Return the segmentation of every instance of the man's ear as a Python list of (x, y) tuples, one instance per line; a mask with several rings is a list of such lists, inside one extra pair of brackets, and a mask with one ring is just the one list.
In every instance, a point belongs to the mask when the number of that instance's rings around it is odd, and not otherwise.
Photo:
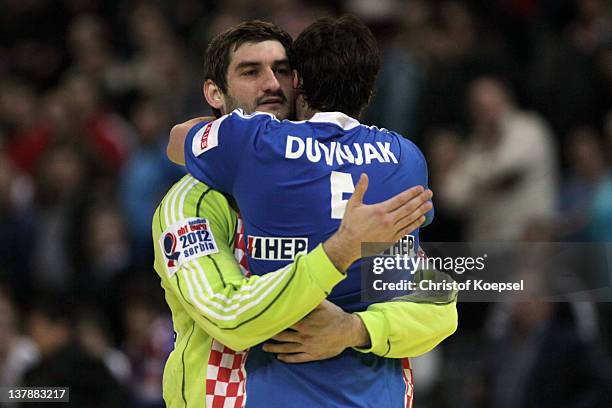
[(221, 90), (211, 79), (207, 79), (203, 85), (203, 92), (206, 100), (211, 107), (218, 110), (221, 110), (224, 104), (224, 96)]
[(298, 73), (297, 70), (293, 70), (293, 88), (296, 90), (302, 87), (303, 82)]

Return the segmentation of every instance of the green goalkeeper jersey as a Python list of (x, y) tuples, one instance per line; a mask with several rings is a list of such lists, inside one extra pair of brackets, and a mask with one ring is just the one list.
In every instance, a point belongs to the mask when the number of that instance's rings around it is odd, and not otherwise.
[[(163, 379), (164, 399), (168, 407), (243, 407), (246, 401), (246, 374), (244, 370), (247, 349), (266, 340), (300, 320), (326, 298), (329, 291), (346, 276), (335, 268), (320, 245), (309, 253), (297, 256), (294, 262), (276, 271), (260, 276), (245, 276), (234, 256), (234, 245), (239, 220), (225, 196), (187, 174), (170, 189), (155, 212), (152, 225), (155, 254), (155, 269), (160, 278), (172, 316), (175, 335), (175, 346), (166, 364)], [(455, 299), (447, 302), (392, 302), (372, 305), (365, 311), (359, 313), (370, 336), (372, 347), (360, 351), (390, 357), (406, 357), (419, 355), (431, 349), (455, 330), (457, 322)]]
[[(155, 250), (155, 269), (160, 277), (166, 300), (171, 310), (175, 334), (175, 347), (168, 360), (164, 373), (164, 399), (169, 407), (190, 406), (202, 406), (206, 391), (206, 381), (210, 373), (211, 348), (215, 339), (225, 346), (225, 354), (231, 354), (231, 350), (244, 350), (267, 339), (297, 322), (324, 300), (331, 289), (346, 276), (335, 269), (320, 246), (306, 255), (300, 256), (291, 264), (277, 271), (261, 276), (245, 278), (235, 258), (232, 247), (238, 220), (236, 213), (231, 208), (225, 196), (188, 175), (170, 189), (155, 212), (153, 222), (153, 238)], [(220, 380), (232, 385), (236, 382), (224, 375)], [(231, 364), (223, 360), (222, 365)]]

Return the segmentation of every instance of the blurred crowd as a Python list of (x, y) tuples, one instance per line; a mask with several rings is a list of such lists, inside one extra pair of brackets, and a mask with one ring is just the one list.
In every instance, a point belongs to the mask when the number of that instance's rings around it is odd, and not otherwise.
[[(70, 397), (77, 406), (161, 407), (161, 372), (173, 342), (172, 326), (152, 264), (151, 216), (164, 193), (185, 171), (166, 160), (165, 149), (169, 128), (179, 121), (209, 113), (201, 94), (203, 49), (215, 34), (245, 19), (258, 18), (275, 22), (295, 36), (317, 17), (348, 12), (361, 16), (377, 36), (384, 57), (376, 93), (361, 122), (396, 130), (414, 141), (426, 154), (435, 197), (436, 221), (422, 232), (422, 241), (533, 241), (612, 242), (612, 4), (605, 0), (378, 0), (258, 0), (105, 1), (101, 0), (4, 0), (0, 17), (0, 309), (0, 385), (73, 384)], [(609, 302), (461, 304), (459, 331), (439, 349), (415, 361), (416, 397), (420, 407), (604, 407), (611, 403), (609, 354), (612, 350), (612, 309)]]

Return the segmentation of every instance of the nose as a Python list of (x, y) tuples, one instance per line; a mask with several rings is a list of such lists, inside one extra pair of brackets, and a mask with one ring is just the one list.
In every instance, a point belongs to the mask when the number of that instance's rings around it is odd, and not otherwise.
[(276, 91), (280, 89), (280, 84), (273, 69), (267, 68), (264, 73), (263, 78), (262, 86), (264, 91), (268, 92), (269, 91)]

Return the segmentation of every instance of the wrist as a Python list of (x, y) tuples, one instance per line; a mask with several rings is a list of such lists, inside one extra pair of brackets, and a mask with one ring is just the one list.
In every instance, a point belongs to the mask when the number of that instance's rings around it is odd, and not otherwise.
[(342, 233), (342, 228), (335, 233), (327, 240), (323, 244), (323, 248), (329, 259), (340, 272), (345, 273), (348, 268), (355, 260), (359, 258), (359, 254), (356, 254), (351, 251), (351, 244), (348, 236)]
[(371, 341), (367, 330), (362, 320), (358, 315), (352, 313), (349, 314), (351, 321), (351, 341), (348, 347), (362, 348), (366, 348), (370, 347)]

